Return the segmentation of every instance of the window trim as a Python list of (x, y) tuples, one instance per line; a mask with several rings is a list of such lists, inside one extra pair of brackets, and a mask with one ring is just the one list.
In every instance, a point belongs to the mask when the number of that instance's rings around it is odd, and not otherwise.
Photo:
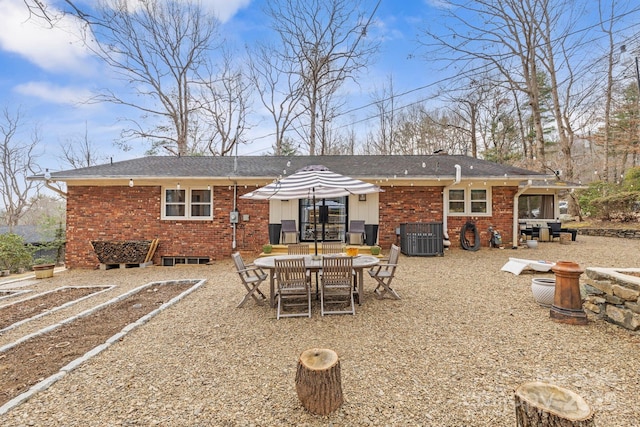
[[(185, 216), (168, 216), (166, 213), (167, 203), (166, 196), (167, 190), (176, 190), (179, 188), (164, 186), (162, 188), (161, 213), (161, 220), (178, 220), (201, 221), (213, 220), (214, 204), (214, 195), (212, 187), (208, 188), (205, 186), (184, 186), (179, 189), (185, 191), (185, 200), (184, 204), (185, 208)], [(192, 198), (192, 191), (199, 190), (209, 191), (210, 195), (210, 215), (206, 216), (191, 216), (191, 212), (193, 204), (191, 200)], [(197, 202), (197, 206), (205, 205), (207, 203)]]
[[(492, 192), (491, 187), (481, 186), (474, 186), (470, 187), (456, 187), (447, 189), (447, 212), (449, 216), (469, 216), (488, 217), (492, 216)], [(472, 200), (471, 195), (473, 190), (482, 190), (486, 192), (486, 212), (472, 212), (472, 203), (482, 202), (482, 200)], [(460, 191), (464, 191), (464, 212), (451, 212), (451, 206), (452, 201), (450, 198), (451, 191)], [(453, 201), (458, 203), (461, 201), (457, 199)]]

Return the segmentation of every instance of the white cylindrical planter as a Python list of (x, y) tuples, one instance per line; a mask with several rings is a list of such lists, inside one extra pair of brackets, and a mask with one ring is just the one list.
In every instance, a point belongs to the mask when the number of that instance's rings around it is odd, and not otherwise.
[(552, 278), (533, 278), (532, 280), (531, 287), (534, 298), (541, 306), (546, 307), (550, 307), (554, 304), (555, 287), (556, 281)]

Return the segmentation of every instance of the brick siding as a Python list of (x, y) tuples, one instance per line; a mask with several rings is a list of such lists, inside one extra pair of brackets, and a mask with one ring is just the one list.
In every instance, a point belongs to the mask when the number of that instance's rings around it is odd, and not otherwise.
[[(232, 252), (233, 229), (229, 221), (229, 213), (233, 208), (233, 188), (226, 186), (218, 186), (213, 189), (214, 220), (161, 220), (161, 186), (70, 186), (68, 190), (67, 207), (67, 241), (65, 262), (68, 268), (96, 268), (99, 263), (91, 245), (93, 240), (150, 240), (158, 237), (159, 243), (153, 261), (159, 265), (162, 256), (208, 257), (212, 260), (227, 259)], [(414, 222), (442, 222), (442, 187), (386, 187), (379, 199), (379, 244), (385, 248), (396, 242), (396, 229), (401, 223)], [(493, 218), (449, 217), (448, 228), (452, 247), (459, 246), (459, 230), (468, 219), (476, 219), (483, 246), (488, 246), (488, 226), (492, 225), (502, 232), (503, 242), (511, 242), (513, 197), (517, 189), (513, 187), (493, 187)], [(269, 201), (237, 199), (240, 218), (236, 234), (236, 250), (260, 252), (262, 245), (268, 242)], [(251, 190), (239, 186), (238, 196)], [(249, 222), (242, 221), (242, 215), (249, 215)]]

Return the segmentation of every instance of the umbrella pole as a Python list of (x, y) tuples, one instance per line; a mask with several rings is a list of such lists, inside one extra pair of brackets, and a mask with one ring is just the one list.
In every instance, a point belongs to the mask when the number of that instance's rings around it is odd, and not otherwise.
[(315, 191), (315, 187), (312, 189), (313, 193), (313, 199), (314, 219), (314, 244), (315, 256), (319, 255), (318, 254), (317, 235), (317, 218), (319, 213), (319, 209), (318, 211), (316, 205)]

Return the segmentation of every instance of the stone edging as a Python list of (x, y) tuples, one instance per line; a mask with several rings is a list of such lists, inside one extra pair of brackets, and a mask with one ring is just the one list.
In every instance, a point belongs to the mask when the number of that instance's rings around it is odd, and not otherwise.
[(578, 228), (578, 234), (592, 236), (608, 237), (612, 237), (632, 239), (640, 239), (640, 230), (632, 229), (604, 229), (582, 228)]
[(65, 303), (59, 306), (51, 308), (29, 318), (24, 319), (6, 327), (0, 330), (0, 333), (10, 330), (28, 322), (66, 308), (72, 305), (104, 292), (107, 292), (115, 287), (115, 285), (108, 285), (106, 286), (64, 286), (45, 292), (37, 294), (34, 294), (28, 298), (15, 301), (2, 307), (8, 307), (15, 304), (19, 304), (31, 299), (33, 299), (65, 289), (78, 288), (102, 288), (102, 290), (86, 295), (85, 296)]
[(40, 391), (46, 390), (57, 381), (89, 359), (105, 350), (113, 344), (117, 342), (125, 335), (139, 326), (143, 325), (156, 315), (174, 304), (203, 285), (207, 279), (186, 279), (184, 280), (174, 280), (155, 282), (151, 282), (131, 290), (121, 295), (69, 318), (65, 319), (58, 323), (44, 328), (37, 332), (23, 337), (15, 342), (11, 343), (0, 348), (0, 352), (4, 351), (35, 336), (46, 333), (74, 320), (88, 315), (106, 306), (120, 301), (148, 287), (160, 284), (166, 284), (190, 282), (195, 284), (194, 285), (154, 310), (148, 313), (134, 322), (126, 326), (119, 332), (110, 338), (104, 343), (99, 345), (86, 353), (82, 356), (70, 362), (62, 368), (56, 373), (34, 385), (26, 391), (12, 399), (0, 407), (0, 415), (4, 414), (14, 407), (27, 400), (35, 394)]

